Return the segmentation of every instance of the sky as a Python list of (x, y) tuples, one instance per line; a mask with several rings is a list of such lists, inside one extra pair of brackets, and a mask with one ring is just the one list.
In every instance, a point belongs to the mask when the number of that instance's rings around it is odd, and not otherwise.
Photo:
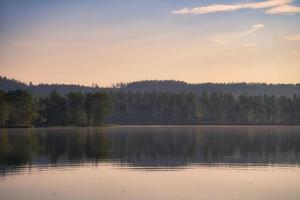
[(0, 0), (0, 75), (26, 82), (39, 83), (73, 83), (87, 85), (97, 84), (103, 86), (108, 86), (114, 83), (142, 80), (164, 80), (168, 79), (181, 80), (192, 83), (211, 82), (255, 82), (278, 83), (300, 83), (300, 0), (149, 0), (7, 0)]

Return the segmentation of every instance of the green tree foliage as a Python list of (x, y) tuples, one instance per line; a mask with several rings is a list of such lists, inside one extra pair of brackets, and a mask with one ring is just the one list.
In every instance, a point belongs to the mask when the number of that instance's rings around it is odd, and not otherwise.
[(5, 127), (7, 124), (8, 118), (9, 120), (10, 107), (9, 102), (8, 102), (6, 94), (2, 91), (0, 91), (0, 127)]
[(38, 98), (34, 99), (31, 94), (23, 90), (15, 90), (6, 92), (0, 91), (0, 127), (28, 127), (33, 125), (38, 126), (98, 126), (103, 125), (105, 117), (111, 113), (111, 104), (109, 96), (104, 93), (91, 93), (87, 94), (71, 92), (64, 96), (53, 90), (48, 97)]
[(68, 115), (69, 115), (68, 118), (69, 119), (68, 123), (76, 125), (85, 125), (87, 122), (87, 116), (85, 108), (85, 95), (81, 93), (77, 92), (77, 93), (72, 92), (67, 95), (67, 99)]
[(44, 104), (42, 112), (44, 117), (46, 120), (46, 124), (50, 126), (62, 126), (67, 124), (67, 99), (63, 96), (62, 96), (58, 93), (56, 91), (52, 91), (49, 96), (49, 97), (42, 99), (41, 103), (42, 102)]
[(54, 91), (47, 97), (40, 99), (40, 111), (41, 115), (44, 120), (41, 120), (41, 125), (52, 126), (64, 126), (68, 125), (75, 126), (99, 126), (103, 124), (105, 118), (111, 111), (110, 98), (104, 93), (91, 93), (85, 94), (77, 92), (77, 93), (70, 92), (65, 96), (61, 95), (55, 91)]
[(86, 101), (85, 108), (87, 116), (87, 119), (88, 125), (99, 126), (103, 124), (104, 118), (107, 115), (111, 113), (111, 106), (109, 97), (106, 94), (102, 93), (95, 93), (93, 94), (87, 94), (86, 97)]
[(205, 92), (200, 95), (193, 93), (176, 93), (138, 92), (110, 92), (113, 100), (113, 113), (109, 118), (109, 122), (123, 124), (300, 124), (300, 96), (295, 94), (292, 98), (284, 96), (278, 97), (272, 95), (249, 95), (243, 94), (236, 97), (229, 93), (226, 94), (214, 92), (210, 93)]
[(73, 92), (63, 95), (53, 90), (49, 96), (40, 98), (33, 98), (27, 91), (17, 90), (16, 91), (0, 92), (0, 123), (1, 127), (28, 127), (32, 125), (37, 126), (100, 126), (105, 123), (124, 124), (276, 124), (280, 125), (295, 124), (300, 124), (300, 95), (294, 95), (290, 97), (285, 96), (277, 97), (273, 95), (251, 95), (243, 94), (238, 96), (228, 93), (213, 92), (209, 93), (205, 92), (200, 95), (191, 92), (181, 93), (155, 92), (113, 92), (105, 93), (99, 92), (86, 94), (77, 92)]
[(10, 91), (5, 94), (8, 102), (10, 106), (10, 110), (9, 114), (8, 123), (6, 123), (10, 126), (17, 127), (28, 127), (32, 125), (32, 121), (33, 121), (36, 114), (34, 108), (34, 104), (33, 97), (27, 91), (21, 90), (16, 90), (14, 91)]

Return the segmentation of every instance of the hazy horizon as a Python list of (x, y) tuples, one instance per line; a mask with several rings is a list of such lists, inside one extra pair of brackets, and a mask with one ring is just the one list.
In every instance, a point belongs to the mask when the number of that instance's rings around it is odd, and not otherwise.
[(34, 85), (35, 86), (42, 84), (47, 84), (51, 85), (51, 84), (55, 85), (56, 84), (61, 85), (59, 84), (72, 85), (78, 85), (88, 87), (95, 87), (96, 84), (98, 87), (102, 87), (104, 88), (109, 87), (113, 87), (117, 85), (118, 84), (127, 84), (139, 82), (148, 81), (168, 81), (183, 82), (187, 84), (211, 84), (209, 83), (216, 84), (238, 84), (242, 83), (251, 84), (265, 84), (269, 85), (274, 84), (274, 85), (279, 84), (285, 84), (289, 85), (290, 84), (295, 85), (300, 84), (300, 82), (290, 83), (279, 83), (281, 82), (276, 83), (258, 82), (213, 82), (190, 82), (182, 80), (168, 79), (150, 79), (136, 80), (128, 82), (118, 82), (112, 83), (108, 85), (103, 85), (99, 82), (95, 82), (90, 84), (82, 84), (74, 82), (67, 83), (65, 82), (41, 82), (35, 83), (31, 81), (25, 81), (17, 79), (16, 79), (12, 77), (2, 76), (0, 73), (0, 77), (5, 78), (6, 78), (9, 80), (14, 80), (19, 81), (25, 84), (30, 85), (30, 83)]
[(26, 82), (39, 83), (60, 83), (90, 85), (94, 83), (103, 86), (108, 86), (115, 83), (157, 79), (162, 80), (181, 80), (191, 83), (214, 82), (255, 82), (278, 83), (300, 83), (300, 4), (299, 0), (257, 0), (246, 1), (228, 0), (224, 1), (214, 0), (172, 0), (160, 1), (132, 0), (128, 1), (114, 0), (62, 1), (14, 0), (0, 0), (0, 74), (9, 77)]

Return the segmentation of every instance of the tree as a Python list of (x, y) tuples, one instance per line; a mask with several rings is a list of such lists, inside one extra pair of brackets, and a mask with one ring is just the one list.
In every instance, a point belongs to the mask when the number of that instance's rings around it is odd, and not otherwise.
[(27, 127), (31, 126), (35, 115), (34, 105), (32, 96), (26, 91), (22, 90), (14, 90), (16, 91), (11, 91), (7, 92), (7, 97), (8, 101), (11, 106), (11, 111), (9, 115), (9, 118), (8, 123), (10, 126), (23, 127)]
[(0, 91), (0, 127), (5, 127), (7, 122), (9, 118), (10, 110), (10, 106), (8, 100), (7, 102), (7, 97), (5, 93), (6, 92)]
[(102, 125), (104, 121), (104, 117), (111, 113), (112, 109), (110, 99), (105, 93), (102, 93), (98, 92), (100, 93), (88, 94), (87, 93), (85, 108), (87, 116), (87, 120), (89, 125), (98, 126)]
[[(33, 122), (37, 126), (64, 126), (68, 125), (85, 126), (101, 126), (104, 122), (124, 124), (300, 124), (300, 96), (296, 95), (289, 97), (284, 96), (280, 97), (264, 95), (250, 95), (244, 94), (236, 97), (230, 93), (219, 93), (215, 92), (209, 93), (204, 92), (201, 96), (194, 93), (144, 92), (117, 92), (111, 91), (108, 93), (88, 93), (86, 94), (74, 92), (69, 93), (63, 96), (53, 90), (48, 97), (38, 98), (33, 98), (30, 93), (20, 90), (6, 92), (0, 91), (0, 127), (12, 126), (17, 127), (31, 126)], [(34, 120), (37, 115), (38, 113), (38, 119)], [(106, 117), (112, 113), (107, 119)]]
[(67, 95), (67, 104), (69, 117), (68, 118), (68, 123), (74, 125), (78, 125), (82, 126), (86, 124), (87, 116), (86, 118), (85, 105), (85, 96), (81, 93), (76, 93), (72, 92)]
[(52, 126), (61, 126), (66, 125), (67, 121), (67, 103), (66, 98), (62, 96), (58, 93), (55, 91), (53, 91), (49, 94), (51, 95), (44, 100), (45, 105), (45, 109), (44, 113), (46, 120), (46, 124)]

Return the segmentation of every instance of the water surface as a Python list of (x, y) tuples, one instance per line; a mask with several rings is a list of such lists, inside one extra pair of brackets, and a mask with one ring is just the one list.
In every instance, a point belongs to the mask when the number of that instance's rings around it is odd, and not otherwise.
[(144, 199), (269, 199), (300, 199), (300, 127), (266, 127), (194, 126), (124, 126), (104, 128), (61, 128), (0, 130), (0, 199)]

